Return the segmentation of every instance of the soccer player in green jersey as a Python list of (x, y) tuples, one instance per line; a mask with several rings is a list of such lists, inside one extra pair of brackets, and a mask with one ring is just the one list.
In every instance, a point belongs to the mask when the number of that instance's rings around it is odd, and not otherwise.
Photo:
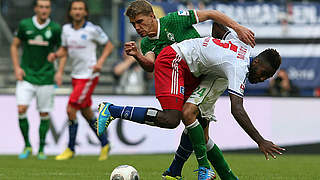
[[(35, 17), (24, 19), (20, 22), (16, 35), (13, 40), (11, 47), (11, 56), (17, 81), (16, 93), (18, 108), (19, 126), (25, 142), (25, 146), (23, 151), (19, 156), (20, 159), (24, 159), (31, 155), (32, 150), (28, 135), (29, 131), (29, 126), (26, 114), (29, 104), (34, 96), (37, 101), (37, 106), (40, 116), (40, 122), (39, 131), (40, 143), (38, 153), (38, 159), (46, 159), (44, 152), (45, 140), (50, 124), (50, 118), (49, 114), (53, 107), (54, 89), (54, 81), (55, 71), (54, 64), (47, 61), (48, 54), (53, 51), (55, 47), (59, 47), (61, 42), (61, 27), (56, 23), (50, 20), (49, 16), (51, 12), (51, 0), (36, 0), (34, 6)], [(20, 63), (19, 60), (18, 50), (19, 46), (23, 46), (23, 51)], [(61, 84), (61, 77), (56, 77), (57, 84)]]
[[(155, 17), (150, 4), (145, 1), (135, 1), (127, 8), (126, 15), (129, 17), (130, 21), (140, 36), (144, 37), (141, 43), (141, 48), (143, 55), (138, 53), (132, 54), (146, 71), (153, 71), (154, 63), (155, 59), (162, 49), (167, 46), (176, 42), (180, 42), (186, 39), (196, 38), (201, 36), (199, 34), (192, 25), (201, 22), (211, 19), (222, 24), (233, 28), (237, 33), (241, 40), (253, 46), (255, 45), (253, 33), (251, 31), (232, 20), (225, 15), (219, 12), (214, 10), (196, 11), (192, 10), (186, 11), (180, 11), (169, 14), (163, 18), (157, 19)], [(183, 133), (181, 139), (181, 143), (178, 149), (173, 162), (168, 170), (164, 173), (164, 177), (170, 179), (170, 175), (179, 177), (181, 174), (181, 170), (184, 163), (188, 158), (192, 151), (192, 146), (190, 146), (189, 139), (185, 133)], [(237, 179), (224, 159), (220, 150), (216, 144), (208, 150), (208, 157), (222, 179)], [(194, 104), (186, 103), (185, 105), (184, 112), (188, 112), (192, 114), (187, 114), (181, 113), (186, 116), (193, 117), (192, 112), (196, 112), (197, 108)], [(136, 47), (133, 42), (126, 43), (127, 51), (136, 52), (131, 50), (132, 46)], [(208, 135), (208, 127), (207, 125), (205, 134)], [(210, 140), (207, 136), (206, 139)], [(190, 111), (185, 111), (189, 109)]]

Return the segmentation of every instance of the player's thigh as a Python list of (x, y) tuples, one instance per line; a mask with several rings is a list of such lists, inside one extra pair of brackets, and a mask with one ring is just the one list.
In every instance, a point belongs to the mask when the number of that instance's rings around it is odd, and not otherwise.
[(24, 81), (17, 81), (16, 86), (16, 93), (17, 105), (20, 106), (28, 106), (30, 103), (33, 97), (35, 96), (36, 88), (34, 85), (28, 82), (23, 80)]
[(194, 91), (187, 101), (189, 103), (191, 103), (197, 105), (200, 111), (202, 119), (206, 119), (211, 121), (216, 119), (214, 115), (214, 112), (215, 104), (217, 100), (220, 96), (226, 89), (228, 84), (227, 80), (223, 78), (217, 78), (212, 75), (208, 75), (204, 77), (203, 78), (200, 84)]
[(37, 104), (37, 108), (39, 112), (51, 112), (53, 108), (54, 102), (54, 85), (41, 85), (37, 86), (36, 94)]

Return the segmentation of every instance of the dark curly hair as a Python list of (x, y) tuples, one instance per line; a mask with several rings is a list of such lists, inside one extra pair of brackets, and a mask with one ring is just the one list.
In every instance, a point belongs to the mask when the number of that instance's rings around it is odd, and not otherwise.
[(275, 71), (279, 68), (282, 61), (280, 54), (274, 49), (270, 48), (267, 49), (260, 53), (257, 57), (258, 59), (262, 60), (262, 62), (269, 64), (274, 70)]

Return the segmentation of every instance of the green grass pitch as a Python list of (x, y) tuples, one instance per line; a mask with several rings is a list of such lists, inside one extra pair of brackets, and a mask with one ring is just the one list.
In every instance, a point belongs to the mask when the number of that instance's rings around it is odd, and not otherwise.
[[(39, 179), (64, 179), (69, 180), (74, 179), (78, 180), (83, 179), (92, 179), (99, 180), (108, 179), (112, 171), (116, 166), (126, 164), (134, 166), (138, 171), (142, 180), (161, 180), (161, 174), (169, 166), (174, 154), (157, 154), (155, 155), (111, 155), (108, 160), (100, 162), (97, 160), (97, 156), (77, 156), (71, 160), (63, 161), (55, 161), (53, 156), (49, 156), (48, 160), (37, 160), (35, 156), (25, 160), (20, 160), (15, 156), (0, 156), (0, 179), (28, 179), (32, 180)], [(267, 162), (262, 154), (230, 154), (226, 153), (225, 157), (240, 180), (320, 180), (320, 155), (285, 155), (280, 156), (275, 160), (271, 159)], [(192, 171), (197, 168), (197, 164), (193, 155), (186, 164), (183, 170), (183, 176), (185, 180), (196, 180), (198, 176)]]

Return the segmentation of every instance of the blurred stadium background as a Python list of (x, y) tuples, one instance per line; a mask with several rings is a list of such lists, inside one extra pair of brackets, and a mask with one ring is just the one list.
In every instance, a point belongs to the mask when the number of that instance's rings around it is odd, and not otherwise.
[[(245, 106), (255, 125), (265, 137), (287, 148), (287, 153), (320, 153), (319, 119), (320, 95), (320, 2), (316, 0), (304, 0), (300, 1), (288, 0), (207, 0), (198, 1), (188, 0), (156, 0), (152, 2), (158, 19), (168, 13), (183, 9), (216, 9), (223, 12), (241, 24), (248, 27), (255, 32), (257, 45), (254, 52), (258, 52), (268, 47), (276, 48), (282, 56), (283, 60), (281, 67), (287, 71), (289, 78), (299, 91), (286, 97), (279, 97), (271, 96), (268, 90), (269, 86), (269, 80), (254, 87), (248, 83), (245, 96)], [(96, 109), (98, 103), (102, 101), (108, 101), (119, 104), (123, 104), (160, 107), (153, 93), (153, 81), (149, 78), (144, 79), (146, 83), (142, 91), (131, 93), (125, 93), (117, 91), (119, 80), (113, 74), (113, 65), (122, 59), (122, 47), (124, 42), (137, 39), (137, 35), (123, 14), (126, 7), (130, 1), (120, 0), (88, 0), (90, 9), (90, 20), (101, 26), (111, 39), (116, 47), (112, 55), (105, 64), (93, 98), (94, 104), (91, 108)], [(10, 57), (10, 44), (14, 33), (20, 20), (33, 15), (32, 4), (33, 0), (0, 0), (0, 110), (2, 117), (0, 128), (0, 154), (18, 154), (23, 149), (23, 141), (18, 128), (17, 110), (15, 99), (15, 88), (16, 82)], [(112, 123), (108, 131), (112, 146), (111, 154), (136, 154), (173, 153), (177, 147), (183, 128), (181, 124), (177, 130), (166, 130), (142, 126), (118, 120)], [(230, 114), (229, 98), (224, 96), (217, 101), (216, 109), (217, 123), (211, 123), (211, 136), (218, 145), (225, 151), (250, 152), (256, 152), (256, 145), (242, 130)], [(54, 155), (60, 153), (66, 146), (67, 142), (66, 107), (69, 93), (71, 92), (70, 63), (69, 61), (65, 71), (63, 86), (56, 88), (55, 109), (52, 113), (53, 118), (47, 140), (46, 153)], [(80, 115), (77, 143), (77, 154), (97, 154), (100, 149), (94, 134), (90, 130), (85, 121)], [(28, 111), (30, 126), (30, 137), (32, 146), (37, 150), (39, 117), (34, 102)], [(52, 9), (51, 18), (63, 25), (66, 21), (67, 0), (52, 0)], [(204, 37), (211, 32), (211, 22), (207, 22), (195, 26)]]

